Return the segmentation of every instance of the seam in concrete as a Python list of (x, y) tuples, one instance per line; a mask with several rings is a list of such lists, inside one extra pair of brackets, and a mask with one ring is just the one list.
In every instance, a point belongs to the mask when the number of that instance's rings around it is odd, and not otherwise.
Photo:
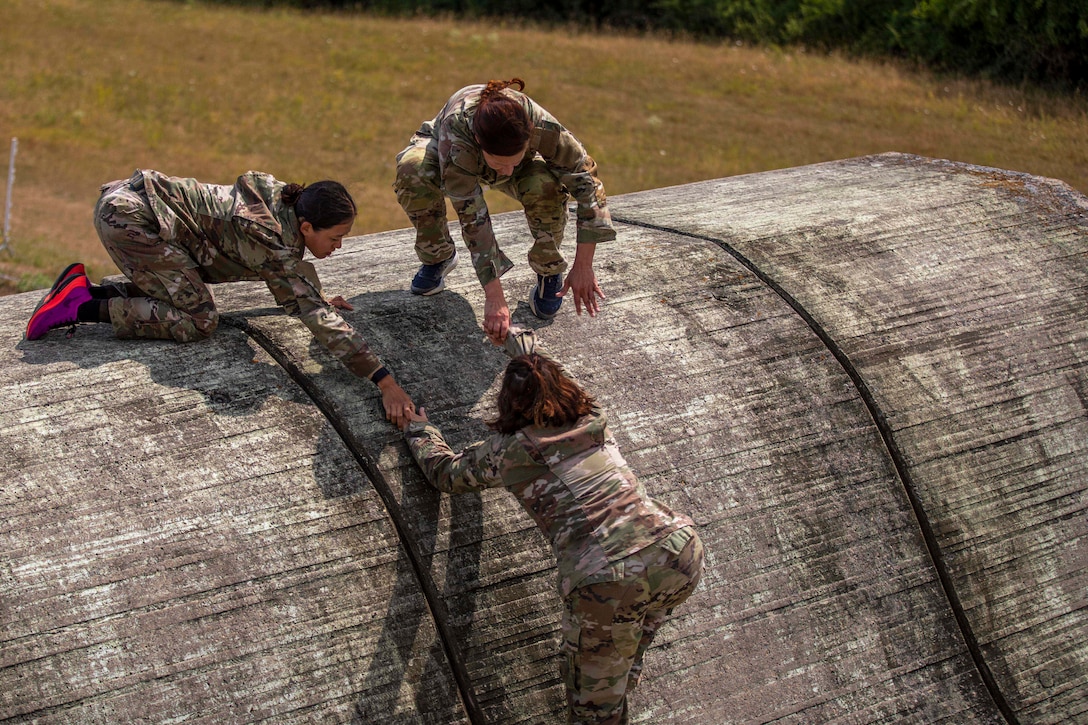
[(800, 316), (838, 362), (857, 390), (876, 426), (911, 505), (935, 570), (964, 641), (983, 682), (995, 705), (1009, 725), (1020, 725), (1017, 717), (1005, 698), (988, 665), (954, 585), (952, 578), (928, 516), (922, 504), (904, 457), (897, 444), (891, 427), (860, 373), (839, 345), (811, 314), (777, 282), (750, 260), (724, 240), (668, 227), (629, 219), (613, 214), (614, 221), (632, 226), (664, 232), (715, 244), (732, 257), (771, 289)]
[(242, 317), (222, 315), (220, 321), (245, 333), (266, 351), (304, 391), (335, 430), (358, 464), (371, 481), (382, 500), (401, 545), (406, 552), (434, 623), (453, 674), (465, 712), (473, 725), (484, 725), (487, 720), (475, 697), (467, 667), (454, 644), (456, 639), (449, 624), (448, 611), (432, 579), (426, 574), (427, 569), (401, 512), (400, 506), (379, 467), (339, 412), (336, 404), (291, 360), (261, 331)]

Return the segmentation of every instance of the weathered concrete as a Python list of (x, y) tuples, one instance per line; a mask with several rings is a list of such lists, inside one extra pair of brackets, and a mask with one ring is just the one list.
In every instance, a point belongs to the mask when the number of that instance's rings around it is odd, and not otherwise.
[[(898, 155), (884, 155), (615, 197), (620, 241), (598, 250), (598, 276), (609, 297), (597, 320), (564, 311), (553, 324), (537, 325), (521, 300), (514, 319), (532, 326), (611, 411), (621, 446), (653, 494), (696, 517), (710, 555), (704, 584), (661, 633), (631, 707), (640, 723), (1088, 722), (1088, 372), (1088, 200), (1059, 185), (1013, 174)], [(563, 708), (554, 647), (559, 607), (547, 545), (507, 494), (439, 497), (425, 485), (369, 386), (352, 379), (294, 320), (278, 315), (260, 284), (216, 288), (228, 322), (210, 342), (188, 345), (116, 342), (102, 326), (28, 343), (18, 338), (38, 293), (0, 300), (0, 456), (0, 548), (0, 720), (55, 722), (558, 722)], [(403, 291), (414, 269), (409, 232), (361, 236), (318, 268), (327, 288), (356, 305), (350, 314), (404, 385), (458, 444), (481, 437), (504, 360), (478, 331), (482, 295), (468, 264), (453, 273), (449, 292), (424, 300)], [(520, 213), (498, 218), (499, 236), (517, 261), (529, 242)], [(511, 304), (523, 299), (533, 281), (521, 263), (505, 280)]]

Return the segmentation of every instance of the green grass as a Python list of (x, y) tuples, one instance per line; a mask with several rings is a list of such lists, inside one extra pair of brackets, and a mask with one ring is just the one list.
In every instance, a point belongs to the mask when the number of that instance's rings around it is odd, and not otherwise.
[[(1060, 179), (1088, 193), (1088, 102), (913, 72), (899, 66), (796, 51), (513, 26), (509, 24), (251, 9), (153, 0), (2, 0), (0, 13), (0, 150), (19, 137), (11, 244), (14, 254), (0, 253), (0, 291), (11, 292), (46, 283), (69, 261), (84, 260), (94, 276), (114, 271), (89, 222), (99, 185), (143, 167), (227, 184), (247, 168), (267, 171), (285, 180), (339, 179), (348, 185), (362, 209), (352, 233), (361, 234), (408, 226), (391, 190), (395, 156), (422, 120), (433, 116), (453, 90), (470, 83), (520, 75), (531, 95), (575, 132), (595, 157), (609, 195), (888, 151), (899, 151), (1006, 168)], [(492, 204), (498, 211), (516, 208), (501, 197)]]

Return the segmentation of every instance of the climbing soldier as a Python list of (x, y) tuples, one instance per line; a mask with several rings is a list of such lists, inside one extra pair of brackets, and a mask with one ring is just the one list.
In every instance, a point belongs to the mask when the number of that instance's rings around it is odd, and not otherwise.
[[(599, 311), (598, 298), (605, 298), (592, 269), (595, 244), (615, 238), (602, 184), (596, 174), (596, 165), (579, 141), (544, 109), (523, 93), (524, 81), (516, 79), (469, 86), (456, 92), (433, 120), (424, 123), (397, 158), (396, 194), (416, 231), (415, 251), (422, 264), (411, 284), (411, 292), (420, 295), (436, 294), (444, 288), (444, 279), (457, 263), (457, 253), (447, 227), (445, 197), (449, 197), (460, 221), (463, 238), (485, 294), (484, 329), (496, 344), (504, 340), (511, 317), (500, 279), (513, 265), (497, 245), (483, 192), (484, 185), (503, 192), (522, 203), (534, 242), (528, 254), (529, 265), (537, 273), (537, 283), (530, 294), (529, 305), (535, 315), (546, 320), (555, 316), (568, 289), (579, 315), (583, 306), (592, 317)], [(569, 268), (560, 250), (567, 218), (567, 202), (572, 197), (577, 203), (577, 243), (574, 264)]]
[(153, 170), (137, 170), (130, 178), (105, 184), (94, 211), (94, 222), (103, 246), (130, 282), (118, 285), (91, 285), (82, 264), (69, 265), (35, 309), (26, 329), (27, 340), (39, 339), (52, 329), (84, 323), (109, 322), (118, 338), (154, 338), (188, 342), (209, 337), (217, 327), (219, 317), (208, 283), (263, 279), (279, 305), (302, 321), (320, 342), (352, 372), (375, 383), (381, 391), (386, 416), (398, 426), (413, 403), (364, 340), (336, 310), (353, 308), (340, 296), (326, 300), (312, 264), (302, 260), (306, 249), (320, 260), (340, 248), (356, 217), (356, 205), (347, 190), (336, 181), (323, 181), (310, 185), (286, 184), (265, 173), (251, 171), (239, 176), (234, 185), (205, 184), (193, 179), (172, 177)]
[(570, 724), (622, 725), (628, 722), (627, 693), (639, 683), (645, 653), (661, 623), (694, 592), (703, 571), (704, 548), (691, 520), (652, 498), (623, 459), (602, 410), (592, 397), (535, 343), (534, 333), (511, 327), (504, 344), (511, 358), (502, 380), (491, 437), (455, 453), (421, 407), (402, 427), (411, 451), (433, 487), (445, 492), (464, 493), (505, 486), (519, 501), (551, 543), (558, 565), (558, 589), (566, 604), (561, 625), (564, 675)]

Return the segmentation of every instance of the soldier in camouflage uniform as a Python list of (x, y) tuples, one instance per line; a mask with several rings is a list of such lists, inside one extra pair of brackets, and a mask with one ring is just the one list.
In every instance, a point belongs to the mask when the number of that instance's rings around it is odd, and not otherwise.
[[(443, 278), (456, 263), (456, 250), (448, 232), (445, 197), (449, 197), (460, 221), (462, 236), (486, 296), (484, 328), (497, 344), (502, 340), (509, 325), (509, 311), (499, 278), (513, 266), (497, 244), (483, 193), (484, 186), (499, 190), (522, 203), (534, 242), (528, 254), (529, 265), (539, 277), (529, 301), (535, 315), (547, 319), (555, 315), (568, 288), (572, 292), (578, 314), (584, 305), (590, 316), (598, 312), (598, 297), (604, 298), (591, 267), (596, 243), (615, 239), (603, 185), (597, 177), (597, 166), (580, 142), (547, 111), (519, 90), (525, 87), (520, 79), (468, 86), (456, 92), (433, 120), (424, 123), (397, 158), (396, 195), (416, 231), (415, 251), (423, 264), (412, 283), (413, 294), (435, 294), (444, 288)], [(577, 202), (577, 251), (565, 283), (562, 275), (569, 268), (560, 251), (567, 219), (566, 204), (571, 197)]]
[(218, 325), (218, 313), (208, 284), (242, 280), (263, 280), (280, 306), (307, 325), (317, 339), (352, 372), (379, 385), (388, 418), (398, 424), (413, 404), (365, 341), (336, 310), (352, 308), (342, 297), (325, 300), (313, 265), (303, 260), (305, 250), (322, 259), (338, 248), (354, 222), (356, 206), (345, 188), (336, 182), (322, 181), (307, 187), (282, 182), (265, 173), (251, 171), (239, 176), (234, 185), (203, 184), (194, 179), (171, 177), (153, 170), (137, 170), (131, 178), (104, 184), (94, 215), (95, 228), (112, 259), (132, 282), (120, 285), (91, 286), (80, 263), (66, 269), (32, 315), (26, 337), (34, 340), (54, 328), (82, 322), (110, 322), (118, 338), (171, 339), (184, 343), (208, 337)]
[(514, 359), (507, 368), (498, 400), (499, 414), (492, 437), (454, 453), (421, 408), (403, 428), (411, 451), (432, 485), (445, 492), (461, 493), (502, 486), (515, 495), (551, 543), (558, 562), (558, 589), (567, 604), (562, 623), (563, 667), (570, 723), (628, 723), (626, 693), (638, 683), (644, 655), (659, 625), (696, 587), (703, 569), (703, 548), (690, 520), (649, 497), (620, 454), (603, 411), (550, 357), (535, 348), (533, 333), (511, 329), (504, 346)]

